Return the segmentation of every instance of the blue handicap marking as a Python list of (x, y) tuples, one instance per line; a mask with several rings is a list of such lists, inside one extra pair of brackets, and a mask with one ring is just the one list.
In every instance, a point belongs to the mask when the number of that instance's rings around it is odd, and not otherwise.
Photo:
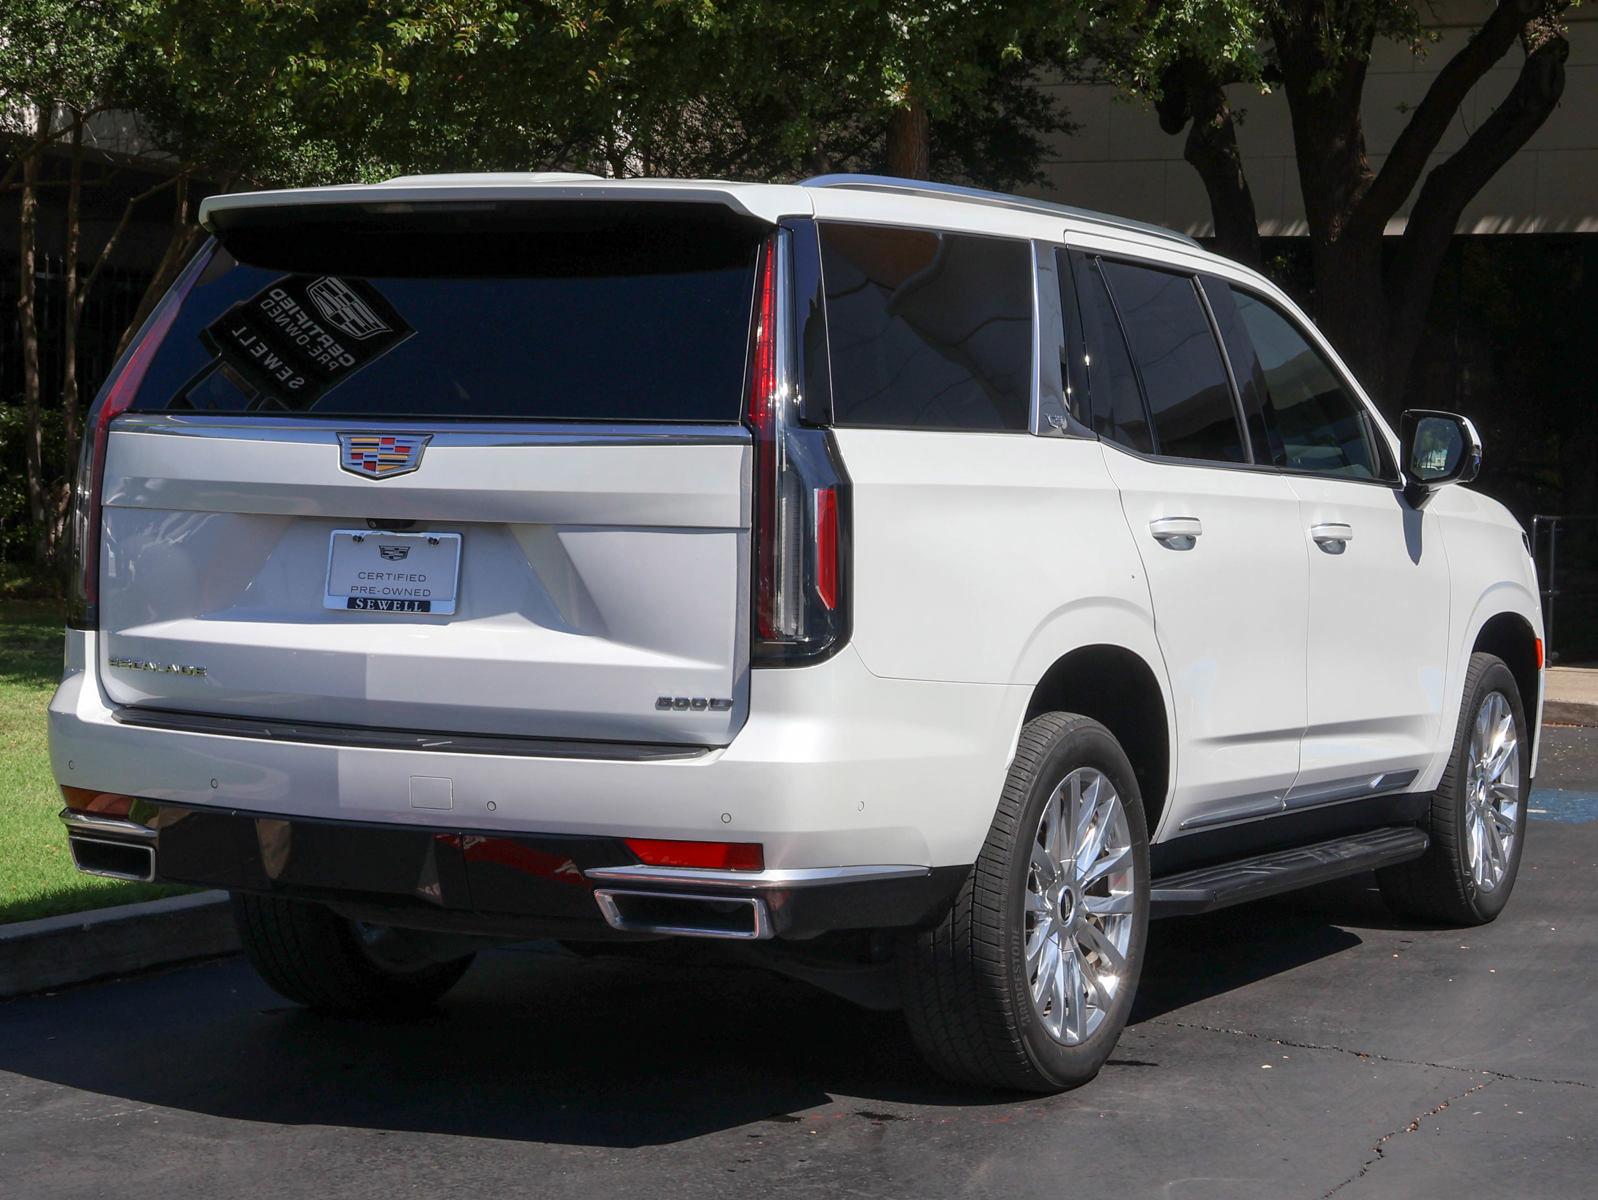
[(1598, 792), (1575, 791), (1558, 788), (1533, 788), (1528, 805), (1528, 815), (1533, 820), (1553, 821), (1565, 823), (1586, 823), (1598, 821)]

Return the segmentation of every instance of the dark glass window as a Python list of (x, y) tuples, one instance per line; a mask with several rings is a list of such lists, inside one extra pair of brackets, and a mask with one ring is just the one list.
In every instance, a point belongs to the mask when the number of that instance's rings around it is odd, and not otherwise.
[(1105, 260), (1102, 264), (1139, 371), (1154, 427), (1157, 451), (1163, 456), (1242, 463), (1247, 457), (1225, 367), (1213, 330), (1190, 276)]
[(1361, 404), (1349, 393), (1334, 370), (1285, 315), (1263, 299), (1234, 288), (1233, 295), (1259, 364), (1265, 391), (1265, 417), (1271, 428), (1276, 465), (1291, 469), (1370, 479), (1381, 475), (1367, 416)]
[(618, 219), (569, 214), (554, 227), (530, 216), (520, 227), (385, 229), (374, 216), (348, 226), (246, 231), (237, 238), (239, 258), (222, 249), (186, 299), (133, 404), (136, 410), (289, 413), (334, 417), (736, 422), (740, 416), (759, 230), (666, 214)]
[(1031, 250), (1027, 242), (926, 230), (830, 223), (820, 225), (832, 370), (834, 421), (840, 425), (963, 430), (1026, 430), (1029, 426), (1033, 344)]
[(1264, 419), (1267, 388), (1264, 374), (1230, 287), (1225, 281), (1212, 276), (1199, 276), (1220, 334), (1230, 365), (1247, 424), (1255, 461), (1262, 463), (1280, 463), (1282, 455), (1281, 441), (1275, 427)]
[(1078, 260), (1075, 269), (1088, 371), (1092, 428), (1097, 435), (1140, 452), (1152, 452), (1153, 446), (1137, 376), (1097, 260)]

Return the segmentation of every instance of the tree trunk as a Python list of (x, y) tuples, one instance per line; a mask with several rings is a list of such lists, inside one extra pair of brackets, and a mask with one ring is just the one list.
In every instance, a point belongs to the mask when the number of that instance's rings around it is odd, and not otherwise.
[[(36, 249), (38, 214), (38, 190), (41, 153), (33, 152), (23, 161), (19, 210), (19, 276), (18, 323), (23, 375), (25, 477), (30, 520), (33, 528), (35, 562), (46, 566), (53, 557), (49, 503), (43, 472), (40, 351), (38, 339)], [(36, 137), (41, 145), (49, 136), (53, 109), (47, 103), (38, 105)]]
[(78, 261), (81, 237), (81, 207), (84, 122), (81, 114), (74, 112), (74, 126), (71, 138), (71, 158), (65, 220), (65, 318), (63, 328), (63, 369), (61, 391), (61, 402), (64, 424), (64, 443), (70, 456), (79, 441), (78, 413), (80, 400), (77, 365), (77, 344), (87, 294), (80, 294)]
[(1559, 102), (1565, 83), (1564, 65), (1570, 50), (1563, 25), (1551, 17), (1528, 21), (1521, 34), (1526, 56), (1522, 69), (1508, 95), (1456, 152), (1429, 173), (1413, 207), (1387, 284), (1391, 319), (1386, 336), (1384, 373), (1389, 391), (1398, 396), (1405, 387), (1417, 353), (1437, 277), (1465, 206), (1536, 132)]
[(1256, 209), (1236, 135), (1235, 121), (1221, 81), (1203, 64), (1190, 60), (1178, 64), (1165, 78), (1166, 92), (1157, 108), (1162, 125), (1169, 133), (1176, 133), (1191, 119), (1191, 125), (1184, 149), (1184, 157), (1197, 171), (1206, 189), (1215, 229), (1215, 251), (1258, 270), (1263, 263)]
[(930, 178), (930, 123), (929, 114), (924, 102), (912, 92), (903, 107), (896, 109), (890, 117), (887, 134), (887, 170), (889, 175), (900, 178), (924, 180)]
[[(133, 317), (119, 338), (116, 353), (119, 357), (204, 239), (204, 231), (189, 222), (188, 175), (185, 171), (177, 177), (171, 233), (168, 244), (153, 276), (143, 295)], [(224, 179), (221, 190), (226, 190), (228, 183)]]

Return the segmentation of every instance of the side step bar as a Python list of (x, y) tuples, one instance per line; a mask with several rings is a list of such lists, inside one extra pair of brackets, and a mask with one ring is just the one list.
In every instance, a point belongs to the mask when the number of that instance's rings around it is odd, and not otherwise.
[(1405, 826), (1385, 828), (1187, 871), (1152, 881), (1150, 916), (1159, 917), (1195, 914), (1243, 903), (1417, 858), (1429, 847), (1428, 835), (1417, 827)]

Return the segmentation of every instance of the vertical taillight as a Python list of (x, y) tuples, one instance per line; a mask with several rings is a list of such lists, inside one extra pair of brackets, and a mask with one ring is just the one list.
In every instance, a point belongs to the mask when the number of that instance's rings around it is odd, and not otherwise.
[(76, 628), (94, 628), (97, 624), (102, 491), (110, 423), (129, 408), (141, 385), (151, 362), (170, 329), (181, 304), (211, 256), (212, 246), (208, 244), (187, 266), (150, 315), (110, 373), (85, 416), (73, 498), (72, 529), (74, 551), (73, 574), (67, 623)]
[(827, 430), (804, 424), (794, 341), (788, 233), (779, 229), (762, 246), (749, 361), (746, 420), (753, 436), (753, 662), (757, 665), (796, 665), (826, 657), (847, 640), (846, 571), (847, 481)]

